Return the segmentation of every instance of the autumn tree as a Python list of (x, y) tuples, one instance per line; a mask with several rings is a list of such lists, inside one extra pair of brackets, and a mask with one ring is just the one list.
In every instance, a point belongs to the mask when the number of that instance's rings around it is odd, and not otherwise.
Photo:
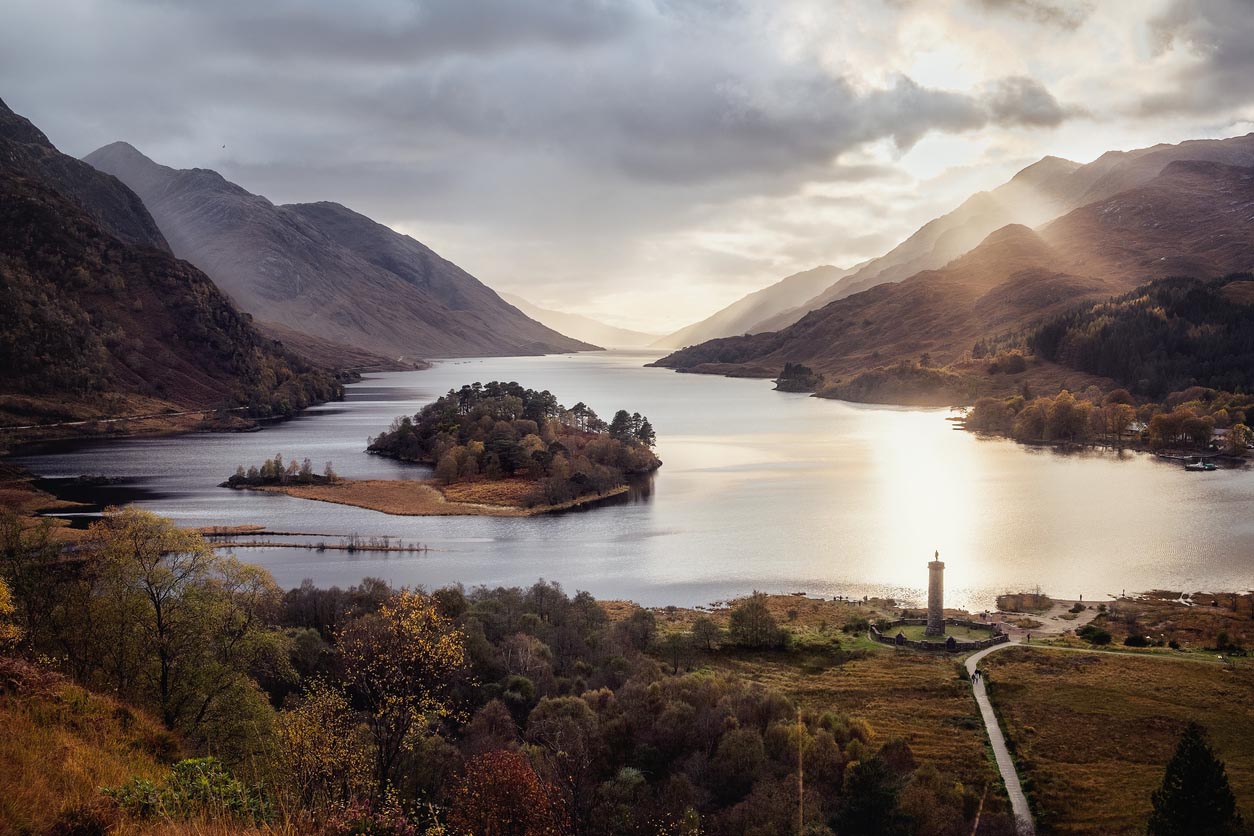
[(700, 616), (694, 622), (692, 628), (693, 639), (708, 652), (712, 652), (722, 635), (722, 631), (714, 621), (707, 616)]
[(1241, 832), (1242, 823), (1224, 766), (1207, 743), (1202, 728), (1194, 722), (1185, 728), (1175, 753), (1167, 765), (1162, 785), (1151, 794), (1153, 809), (1147, 827), (1148, 836), (1224, 836)]
[(91, 528), (86, 547), (97, 569), (89, 618), (99, 667), (121, 694), (152, 704), (167, 727), (194, 731), (234, 700), (230, 714), (238, 715), (242, 701), (257, 707), (259, 697), (249, 673), (263, 670), (280, 677), (290, 674), (287, 647), (283, 634), (267, 625), (282, 596), (266, 570), (215, 553), (199, 534), (179, 529), (169, 520), (136, 508), (111, 509)]
[(276, 754), (275, 767), (303, 810), (325, 811), (334, 805), (350, 803), (368, 792), (371, 784), (371, 756), (359, 733), (359, 725), (345, 695), (337, 688), (324, 682), (314, 681), (295, 705), (279, 714), (275, 728)]
[(784, 640), (784, 633), (778, 626), (766, 603), (768, 596), (764, 593), (756, 591), (732, 608), (729, 620), (729, 636), (732, 642), (748, 648), (765, 648), (779, 646)]
[(851, 765), (847, 774), (841, 805), (834, 822), (834, 829), (843, 836), (893, 836), (908, 833), (907, 822), (899, 807), (899, 797), (902, 781), (884, 759), (877, 756)]
[(0, 575), (5, 581), (13, 599), (12, 620), (20, 630), (22, 647), (51, 656), (67, 656), (66, 650), (58, 640), (66, 632), (58, 626), (79, 599), (69, 587), (77, 585), (79, 579), (68, 563), (62, 560), (60, 547), (52, 540), (52, 526), (45, 518), (38, 526), (27, 528), (20, 517), (11, 510), (0, 511)]
[(466, 667), (465, 634), (452, 620), (442, 614), (436, 602), (424, 593), (406, 590), (374, 612), (349, 621), (338, 637), (345, 669), (344, 678), (360, 706), (364, 707), (364, 718), (371, 735), (374, 751), (374, 772), (377, 789), (381, 793), (393, 782), (401, 755), (414, 747), (433, 722), (454, 715), (451, 687)]
[(449, 826), (455, 836), (558, 836), (570, 831), (556, 791), (540, 777), (525, 756), (516, 751), (494, 750), (472, 757), (467, 764), (463, 775), (453, 784), (450, 794)]
[(1251, 444), (1254, 443), (1254, 434), (1248, 426), (1242, 423), (1236, 423), (1229, 430), (1227, 441), (1227, 448), (1228, 452), (1234, 455), (1244, 455)]

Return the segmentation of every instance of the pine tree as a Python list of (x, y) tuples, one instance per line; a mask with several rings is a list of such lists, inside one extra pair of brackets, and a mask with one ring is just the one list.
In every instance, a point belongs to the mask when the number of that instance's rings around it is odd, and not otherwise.
[(1202, 728), (1197, 723), (1190, 723), (1185, 730), (1175, 753), (1167, 765), (1162, 785), (1152, 795), (1153, 810), (1147, 826), (1147, 836), (1220, 836), (1239, 832), (1241, 824), (1224, 766), (1206, 742)]

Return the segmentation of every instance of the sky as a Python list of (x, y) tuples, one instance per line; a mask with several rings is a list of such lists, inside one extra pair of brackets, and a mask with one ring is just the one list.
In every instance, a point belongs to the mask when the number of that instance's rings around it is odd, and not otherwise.
[(884, 253), (922, 224), (1048, 153), (1086, 163), (1104, 151), (1254, 131), (1254, 0), (383, 0), (6, 0), (0, 15), (0, 98), (40, 127), (61, 150), (78, 156), (123, 139), (166, 166), (210, 168), (276, 203), (335, 200), (415, 237), (491, 285), (541, 305), (651, 332), (673, 331), (789, 274), (823, 264), (848, 265)]

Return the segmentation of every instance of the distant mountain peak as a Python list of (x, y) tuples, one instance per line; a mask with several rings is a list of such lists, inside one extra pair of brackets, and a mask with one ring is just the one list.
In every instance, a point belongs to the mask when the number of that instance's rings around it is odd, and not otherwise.
[(101, 148), (86, 157), (89, 163), (122, 179), (145, 200), (176, 254), (200, 268), (256, 319), (394, 358), (535, 354), (587, 350), (595, 346), (568, 338), (523, 315), (477, 279), (420, 243), (334, 201), (277, 205), (206, 168), (176, 169), (158, 164), (122, 141)]
[(1029, 183), (1034, 183), (1051, 178), (1072, 173), (1081, 167), (1080, 163), (1056, 156), (1048, 155), (1022, 169), (1014, 175), (1010, 182)]

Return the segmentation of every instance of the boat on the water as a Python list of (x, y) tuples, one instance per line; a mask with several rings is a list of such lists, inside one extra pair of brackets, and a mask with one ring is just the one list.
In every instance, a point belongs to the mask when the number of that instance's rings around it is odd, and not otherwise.
[(1212, 462), (1199, 460), (1185, 464), (1185, 470), (1196, 472), (1206, 472), (1215, 471), (1219, 468)]

